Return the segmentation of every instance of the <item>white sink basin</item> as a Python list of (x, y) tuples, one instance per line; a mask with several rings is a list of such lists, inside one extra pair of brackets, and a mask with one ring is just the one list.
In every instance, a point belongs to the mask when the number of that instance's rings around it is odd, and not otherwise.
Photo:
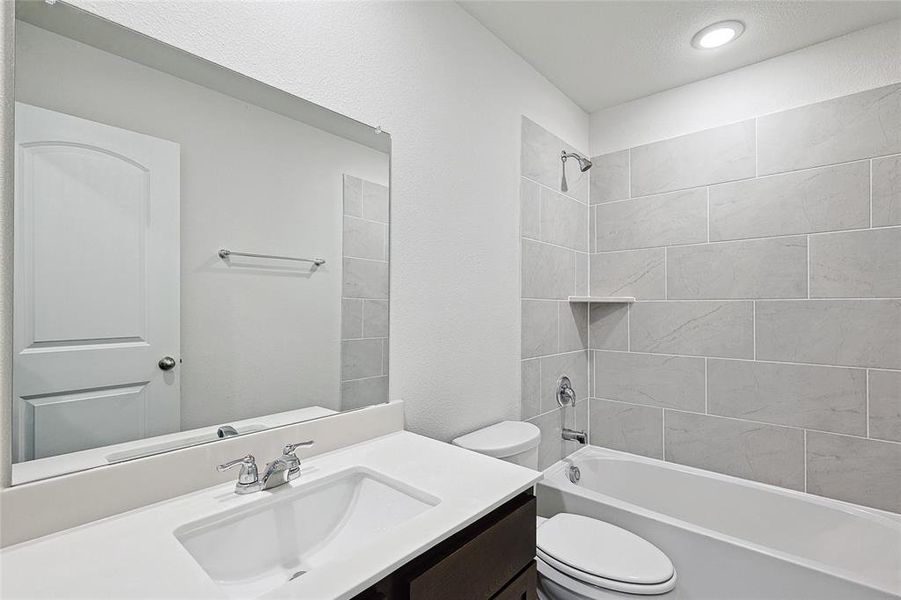
[(369, 469), (351, 468), (306, 485), (286, 486), (272, 493), (262, 492), (258, 502), (185, 525), (175, 531), (175, 536), (204, 570), (232, 598), (257, 597), (332, 561), (343, 559), (362, 546), (439, 503), (437, 498)]

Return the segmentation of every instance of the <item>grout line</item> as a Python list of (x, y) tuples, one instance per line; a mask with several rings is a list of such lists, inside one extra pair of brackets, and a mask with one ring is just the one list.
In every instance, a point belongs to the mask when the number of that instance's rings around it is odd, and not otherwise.
[(810, 256), (810, 235), (807, 235), (805, 239), (806, 239), (806, 278), (807, 294), (807, 298), (810, 299), (811, 279)]
[(804, 491), (807, 492), (807, 432), (806, 428), (803, 432), (803, 444), (804, 466)]
[(666, 409), (661, 409), (662, 413), (662, 417), (661, 421), (662, 423), (662, 436), (661, 440), (662, 448), (662, 460), (666, 461), (666, 434), (665, 436), (666, 428), (665, 424), (666, 418)]
[(664, 291), (665, 291), (663, 300), (669, 300), (668, 295), (668, 271), (667, 267), (668, 259), (668, 248), (664, 246), (664, 264), (663, 262), (664, 270)]
[(865, 375), (865, 401), (866, 433), (866, 437), (871, 440), (870, 431), (870, 398), (869, 381), (870, 369), (867, 369)]
[(763, 240), (782, 239), (787, 238), (807, 236), (825, 236), (843, 233), (858, 232), (868, 231), (872, 229), (892, 229), (901, 228), (901, 225), (881, 225), (873, 227), (863, 227), (844, 229), (839, 229), (817, 232), (800, 232), (785, 234), (769, 235), (723, 240), (715, 240), (708, 242), (676, 243), (664, 244), (649, 246), (641, 246), (608, 250), (602, 250), (596, 249), (594, 254), (610, 254), (642, 250), (658, 249), (668, 247), (677, 248), (692, 247), (723, 244), (731, 244)]
[(802, 366), (832, 368), (863, 370), (874, 370), (901, 373), (901, 369), (896, 369), (884, 367), (875, 367), (825, 364), (817, 363), (807, 363), (792, 361), (784, 361), (772, 359), (761, 359), (698, 355), (669, 353), (662, 353), (631, 350), (629, 351), (599, 348), (594, 350), (598, 352), (619, 353), (621, 354), (626, 353), (648, 356), (694, 358), (707, 358), (715, 360), (722, 360), (746, 362), (755, 362), (763, 364), (769, 364)]
[(874, 160), (870, 158), (869, 163), (869, 227), (872, 228), (873, 226), (873, 164)]
[[(816, 429), (799, 425), (788, 425), (715, 413), (707, 414), (690, 409), (649, 404), (644, 404), (596, 395), (591, 397), (603, 401), (647, 408), (652, 408), (667, 411), (677, 412), (715, 419), (719, 419), (764, 425), (780, 429), (795, 430), (801, 430), (830, 435), (846, 437), (862, 440), (869, 439), (857, 434), (843, 433), (821, 429)], [(894, 444), (901, 447), (901, 442), (893, 440), (885, 440), (877, 438), (872, 438), (873, 441)]]
[[(576, 197), (561, 191), (557, 188), (546, 184), (537, 180), (528, 177), (524, 175), (520, 175), (521, 178), (535, 184), (540, 187), (548, 190), (566, 198), (573, 200), (583, 205), (588, 204)], [(581, 181), (581, 177), (585, 174), (580, 174), (580, 178), (576, 180), (576, 182)], [(540, 190), (539, 195), (540, 197)]]
[(571, 247), (564, 246), (557, 244), (526, 236), (521, 236), (521, 240), (527, 240), (531, 242), (553, 247), (565, 250), (582, 254), (590, 254), (590, 252), (583, 250), (581, 250)]
[[(810, 298), (805, 297), (795, 298), (763, 297), (728, 298), (695, 298), (647, 299), (646, 300), (636, 299), (632, 304), (657, 304), (669, 302), (689, 303), (714, 302), (718, 303), (741, 302), (808, 302), (812, 303), (823, 302), (832, 302), (855, 301), (859, 302), (876, 301), (899, 301), (899, 296), (861, 297), (845, 297), (831, 296)], [(522, 299), (533, 300), (554, 300), (567, 301), (567, 298), (550, 298), (522, 297)], [(380, 300), (376, 298), (372, 300)]]
[(709, 185), (706, 189), (706, 233), (707, 243), (710, 243), (710, 189)]
[(704, 362), (704, 379), (705, 383), (704, 396), (704, 410), (705, 414), (709, 414), (709, 407), (708, 400), (709, 394), (708, 361), (709, 359), (705, 357)]
[(757, 361), (757, 313), (757, 303), (758, 302), (754, 301), (752, 307), (752, 334), (753, 356), (753, 360)]
[(628, 191), (629, 199), (633, 198), (632, 189), (632, 175), (631, 166), (632, 148), (628, 149), (627, 165)]
[(755, 159), (755, 178), (759, 177), (759, 141), (758, 124), (759, 118), (755, 116), (754, 121), (755, 145), (754, 155)]
[(627, 351), (631, 353), (631, 305), (627, 305)]

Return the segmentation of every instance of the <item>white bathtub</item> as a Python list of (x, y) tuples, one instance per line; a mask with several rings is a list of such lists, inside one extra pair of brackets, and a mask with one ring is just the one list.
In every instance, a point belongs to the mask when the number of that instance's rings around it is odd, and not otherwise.
[[(547, 469), (544, 480), (538, 484), (538, 512), (543, 516), (569, 512), (595, 517), (637, 533), (667, 552), (677, 570), (679, 599), (773, 599), (860, 600), (901, 598), (901, 516), (894, 514), (620, 452), (587, 446)], [(571, 463), (581, 470), (581, 481), (573, 485), (565, 473)]]

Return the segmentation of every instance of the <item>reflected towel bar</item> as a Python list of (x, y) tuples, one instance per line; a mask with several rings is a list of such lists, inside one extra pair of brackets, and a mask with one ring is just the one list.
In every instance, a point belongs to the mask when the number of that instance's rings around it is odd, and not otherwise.
[(232, 255), (237, 256), (274, 259), (304, 262), (311, 262), (318, 266), (320, 266), (326, 263), (325, 259), (319, 258), (306, 258), (275, 255), (242, 252), (232, 251), (228, 249), (221, 249), (217, 252), (220, 258), (225, 259)]

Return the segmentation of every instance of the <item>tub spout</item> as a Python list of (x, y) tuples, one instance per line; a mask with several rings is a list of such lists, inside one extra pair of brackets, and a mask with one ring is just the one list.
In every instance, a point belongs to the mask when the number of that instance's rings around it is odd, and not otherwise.
[(583, 431), (578, 431), (567, 428), (562, 429), (562, 439), (569, 441), (576, 441), (583, 445), (587, 444), (587, 434)]

